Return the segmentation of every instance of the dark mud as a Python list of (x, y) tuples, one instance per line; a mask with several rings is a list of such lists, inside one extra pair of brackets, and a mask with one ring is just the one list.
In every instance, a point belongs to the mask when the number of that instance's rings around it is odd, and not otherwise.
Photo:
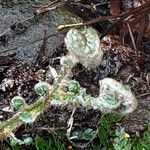
[[(14, 3), (8, 4), (7, 2), (6, 4), (0, 3), (0, 33), (2, 33), (8, 29), (11, 29), (11, 33), (9, 33), (9, 36), (2, 36), (0, 39), (0, 48), (1, 54), (6, 55), (10, 53), (16, 53), (16, 58), (26, 63), (31, 63), (35, 62), (37, 56), (39, 51), (42, 44), (42, 41), (31, 44), (30, 45), (26, 44), (26, 45), (19, 48), (14, 49), (16, 50), (10, 50), (13, 48), (23, 43), (27, 43), (32, 41), (38, 38), (40, 38), (44, 37), (46, 31), (46, 35), (58, 32), (57, 27), (58, 25), (62, 23), (66, 23), (67, 19), (65, 21), (64, 17), (54, 11), (51, 11), (45, 14), (38, 17), (35, 16), (35, 10), (38, 8), (34, 8), (32, 5), (37, 3), (21, 3), (21, 2), (16, 4)], [(63, 36), (59, 35), (48, 39), (47, 42), (47, 49), (46, 49), (48, 54), (52, 53), (53, 49), (63, 41)], [(6, 49), (10, 49), (7, 53), (3, 53)]]

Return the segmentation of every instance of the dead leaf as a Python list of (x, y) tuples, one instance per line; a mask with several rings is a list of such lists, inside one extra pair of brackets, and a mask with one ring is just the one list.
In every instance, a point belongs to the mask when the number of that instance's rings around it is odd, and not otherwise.
[(110, 13), (114, 16), (115, 16), (119, 15), (121, 10), (120, 9), (120, 2), (117, 0), (110, 0), (109, 6), (110, 10)]

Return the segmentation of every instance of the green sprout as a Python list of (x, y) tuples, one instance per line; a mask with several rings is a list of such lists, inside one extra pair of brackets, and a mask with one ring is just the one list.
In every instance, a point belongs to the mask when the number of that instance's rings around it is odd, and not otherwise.
[(16, 109), (18, 109), (22, 106), (26, 104), (24, 99), (20, 96), (15, 96), (11, 101), (11, 105)]
[(39, 96), (44, 96), (47, 90), (47, 86), (46, 88), (47, 84), (48, 83), (40, 82), (38, 83), (34, 86), (34, 88), (36, 92)]
[(22, 145), (23, 143), (23, 141), (19, 139), (16, 138), (15, 135), (10, 137), (10, 142), (11, 146)]
[(11, 146), (13, 146), (13, 147), (17, 145), (23, 145), (23, 144), (27, 145), (31, 145), (33, 142), (33, 138), (31, 137), (27, 137), (22, 140), (21, 140), (17, 138), (16, 137), (14, 134), (11, 134), (10, 141)]
[(25, 123), (29, 123), (33, 122), (32, 115), (30, 112), (26, 111), (23, 112), (22, 111), (19, 115), (19, 118)]
[(79, 91), (79, 86), (77, 82), (71, 82), (68, 87), (70, 93), (71, 92), (77, 94)]
[(33, 142), (33, 138), (31, 137), (26, 137), (23, 141), (24, 144), (27, 145), (31, 145)]

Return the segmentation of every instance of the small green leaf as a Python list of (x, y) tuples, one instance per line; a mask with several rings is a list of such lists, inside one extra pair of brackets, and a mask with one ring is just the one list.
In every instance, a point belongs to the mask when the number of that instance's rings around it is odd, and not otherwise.
[(84, 129), (86, 128), (82, 128), (80, 129), (79, 129), (75, 131), (72, 132), (70, 139), (86, 140), (91, 140), (95, 135), (96, 133), (97, 132), (90, 128)]
[(108, 148), (109, 146), (109, 134), (111, 133), (107, 132), (109, 131), (102, 127), (99, 127), (98, 134), (99, 140), (100, 138), (100, 143), (106, 147)]
[(115, 136), (114, 128), (113, 130), (112, 127), (114, 124), (115, 123), (119, 122), (121, 119), (121, 117), (117, 114), (105, 114), (107, 115), (103, 115), (100, 120), (99, 125), (98, 132), (98, 136), (100, 140), (100, 143), (104, 146), (105, 146), (106, 149), (109, 149), (113, 147), (111, 138)]
[(65, 147), (63, 143), (61, 142), (60, 141), (57, 137), (54, 136), (53, 138), (49, 138), (49, 139), (37, 136), (35, 140), (35, 145), (37, 150), (65, 150)]
[(131, 143), (128, 137), (127, 139), (125, 135), (126, 135), (126, 134), (123, 128), (120, 128), (116, 130), (116, 139), (115, 137), (114, 142), (113, 146), (114, 144), (114, 149), (117, 150), (131, 150)]
[(121, 116), (117, 114), (113, 113), (109, 114), (107, 114), (102, 116), (99, 123), (100, 125), (101, 126), (102, 126), (107, 129), (111, 127), (110, 126), (113, 124), (111, 123), (116, 123), (121, 121)]

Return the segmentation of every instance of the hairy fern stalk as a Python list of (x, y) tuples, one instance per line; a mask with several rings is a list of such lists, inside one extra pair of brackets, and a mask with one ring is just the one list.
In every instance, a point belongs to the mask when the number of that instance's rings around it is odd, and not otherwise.
[[(90, 95), (86, 94), (86, 89), (82, 88), (77, 81), (71, 80), (68, 78), (71, 73), (71, 68), (79, 62), (84, 66), (89, 69), (93, 68), (99, 65), (102, 59), (103, 55), (103, 51), (101, 50), (99, 37), (98, 32), (94, 29), (90, 27), (86, 27), (79, 30), (75, 29), (70, 29), (67, 34), (65, 40), (66, 46), (69, 52), (68, 55), (62, 57), (60, 61), (61, 65), (62, 66), (57, 79), (53, 85), (48, 85), (50, 84), (44, 82), (40, 82), (35, 85), (35, 90), (39, 96), (39, 99), (34, 103), (30, 105), (26, 104), (24, 99), (19, 96), (14, 97), (11, 102), (12, 108), (17, 109), (17, 113), (11, 118), (5, 121), (0, 123), (0, 140), (4, 140), (8, 137), (14, 138), (13, 132), (20, 126), (24, 123), (33, 123), (35, 120), (41, 113), (52, 105), (59, 105), (63, 106), (71, 103), (81, 105), (84, 107), (89, 107), (95, 109), (99, 109), (103, 113), (107, 113), (114, 112), (118, 113), (122, 115), (126, 115), (133, 112), (137, 106), (137, 101), (130, 89), (111, 78), (106, 78), (100, 81), (100, 92), (99, 97), (95, 98)], [(68, 89), (65, 91), (62, 89)]]

